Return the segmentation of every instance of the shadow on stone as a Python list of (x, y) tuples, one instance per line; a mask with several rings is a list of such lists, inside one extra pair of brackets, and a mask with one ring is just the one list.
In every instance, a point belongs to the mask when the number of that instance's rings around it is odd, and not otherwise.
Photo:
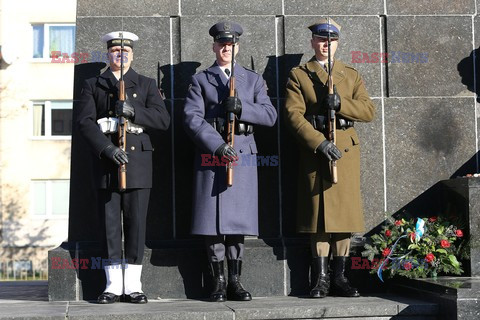
[(164, 75), (161, 81), (161, 87), (164, 92), (167, 99), (172, 99), (172, 92), (175, 99), (184, 99), (187, 94), (191, 78), (197, 71), (197, 68), (202, 64), (195, 61), (184, 61), (174, 65), (164, 65), (160, 67), (162, 74)]
[[(480, 58), (479, 56), (480, 52), (480, 48), (472, 50), (471, 54), (460, 61), (457, 66), (457, 70), (461, 78), (462, 84), (466, 85), (468, 90), (472, 92), (477, 93), (477, 102), (480, 102), (480, 98), (478, 94), (480, 91), (480, 84), (478, 80), (480, 75)], [(475, 60), (476, 71), (474, 68), (474, 58)], [(475, 83), (474, 79), (477, 79), (476, 86), (475, 88)]]
[[(288, 80), (288, 76), (292, 68), (297, 66), (300, 64), (303, 54), (303, 53), (299, 54), (285, 54), (279, 57), (275, 56), (267, 56), (268, 61), (263, 74), (262, 75), (267, 84), (269, 97), (283, 98), (285, 96), (285, 92), (286, 84)], [(278, 97), (275, 89), (277, 86), (276, 81), (278, 81)], [(277, 78), (275, 78), (275, 74), (279, 74)]]
[(473, 174), (477, 172), (477, 163), (479, 154), (478, 152), (474, 155), (450, 176), (450, 179), (464, 176), (468, 174)]

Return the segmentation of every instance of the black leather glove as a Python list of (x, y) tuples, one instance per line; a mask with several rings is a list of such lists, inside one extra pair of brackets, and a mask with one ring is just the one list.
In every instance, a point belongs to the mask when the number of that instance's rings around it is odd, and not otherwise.
[(333, 94), (327, 94), (327, 96), (325, 98), (323, 103), (324, 107), (325, 107), (331, 110), (335, 110), (335, 112), (338, 112), (340, 109), (341, 105), (341, 101), (340, 97), (337, 92), (336, 87), (334, 84), (333, 89)]
[(223, 106), (226, 113), (230, 113), (230, 112), (238, 116), (240, 116), (242, 111), (242, 105), (241, 100), (237, 97), (228, 97), (223, 100)]
[(236, 153), (235, 149), (226, 143), (223, 143), (221, 146), (216, 149), (214, 153), (217, 157), (221, 158), (225, 157), (226, 158), (230, 161), (236, 161), (238, 158), (237, 151)]
[(102, 155), (111, 160), (116, 164), (118, 165), (128, 163), (128, 157), (125, 151), (113, 145), (109, 145), (102, 151)]
[(116, 114), (118, 117), (122, 116), (128, 118), (133, 118), (135, 114), (135, 111), (133, 107), (128, 100), (122, 101), (117, 101), (115, 106), (115, 110)]
[(329, 161), (335, 160), (339, 160), (342, 156), (342, 154), (340, 150), (330, 141), (328, 140), (324, 140), (317, 148), (317, 153), (318, 151), (324, 154)]

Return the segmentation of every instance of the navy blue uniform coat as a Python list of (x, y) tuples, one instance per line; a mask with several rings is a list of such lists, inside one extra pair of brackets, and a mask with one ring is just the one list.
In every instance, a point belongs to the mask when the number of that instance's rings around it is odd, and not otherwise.
[[(153, 149), (148, 130), (155, 129), (165, 130), (169, 127), (170, 117), (156, 86), (155, 80), (138, 74), (130, 67), (124, 76), (126, 94), (135, 111), (133, 123), (144, 126), (147, 130), (140, 134), (127, 133), (127, 144), (126, 149), (129, 161), (127, 165), (127, 189), (134, 188), (152, 188), (152, 153)], [(98, 188), (118, 188), (118, 166), (112, 161), (101, 156), (103, 150), (112, 143), (118, 146), (118, 137), (116, 133), (105, 135), (98, 127), (97, 120), (106, 117), (115, 117), (115, 104), (118, 99), (118, 81), (109, 68), (99, 76), (86, 80), (82, 89), (81, 100), (74, 110), (75, 114), (74, 118), (83, 137), (87, 140), (98, 160), (95, 165)]]
[[(184, 126), (187, 133), (197, 146), (194, 168), (193, 215), (192, 233), (202, 235), (222, 235), (231, 234), (258, 235), (258, 193), (256, 160), (257, 148), (253, 134), (247, 135), (235, 135), (235, 148), (239, 156), (239, 160), (234, 168), (233, 181), (233, 187), (226, 188), (226, 166), (211, 166), (212, 161), (207, 161), (217, 148), (224, 143), (224, 139), (205, 119), (226, 116), (220, 101), (229, 95), (229, 83), (219, 66), (215, 64), (209, 68), (193, 76), (191, 85), (186, 100), (184, 110)], [(235, 67), (236, 89), (243, 106), (240, 121), (258, 125), (273, 126), (276, 120), (277, 113), (266, 93), (266, 86), (262, 77), (254, 72), (243, 68), (237, 63)]]

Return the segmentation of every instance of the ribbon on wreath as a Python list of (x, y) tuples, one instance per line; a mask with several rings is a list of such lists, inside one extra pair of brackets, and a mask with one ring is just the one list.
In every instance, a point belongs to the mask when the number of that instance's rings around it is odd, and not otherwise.
[[(404, 234), (397, 239), (391, 249), (390, 252), (383, 261), (379, 267), (377, 271), (377, 274), (379, 278), (383, 283), (384, 281), (382, 275), (383, 267), (390, 259), (393, 263), (393, 261), (397, 261), (402, 259), (406, 257), (411, 251), (407, 253), (400, 257), (396, 257), (396, 258), (391, 257), (394, 252), (396, 247), (398, 243), (402, 238), (405, 238), (409, 235), (405, 234)], [(422, 218), (417, 218), (417, 220), (415, 230), (415, 241), (418, 242), (424, 234), (425, 232), (425, 222)]]

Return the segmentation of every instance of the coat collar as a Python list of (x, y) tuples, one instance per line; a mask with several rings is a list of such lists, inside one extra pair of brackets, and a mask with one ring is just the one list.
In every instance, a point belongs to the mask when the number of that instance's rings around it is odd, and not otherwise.
[[(306, 64), (306, 68), (310, 74), (312, 79), (316, 80), (322, 83), (322, 84), (326, 84), (328, 80), (328, 73), (323, 68), (317, 60), (314, 55)], [(332, 76), (333, 84), (336, 85), (345, 79), (346, 73), (345, 64), (339, 60), (335, 59), (334, 64), (332, 70)]]
[[(223, 74), (223, 72), (220, 68), (216, 62), (212, 66), (205, 70), (206, 75), (208, 80), (212, 85), (217, 86), (227, 86), (229, 82)], [(243, 85), (246, 81), (246, 70), (237, 62), (234, 67), (234, 74), (236, 82), (234, 83), (237, 85)]]
[[(116, 88), (117, 86), (118, 81), (115, 76), (112, 72), (110, 68), (106, 69), (103, 73), (99, 75), (98, 80), (99, 85), (100, 85), (106, 88), (106, 89), (110, 89), (114, 87)], [(125, 88), (129, 88), (134, 86), (138, 83), (138, 79), (139, 77), (137, 73), (132, 68), (128, 68), (130, 69), (124, 75)]]

